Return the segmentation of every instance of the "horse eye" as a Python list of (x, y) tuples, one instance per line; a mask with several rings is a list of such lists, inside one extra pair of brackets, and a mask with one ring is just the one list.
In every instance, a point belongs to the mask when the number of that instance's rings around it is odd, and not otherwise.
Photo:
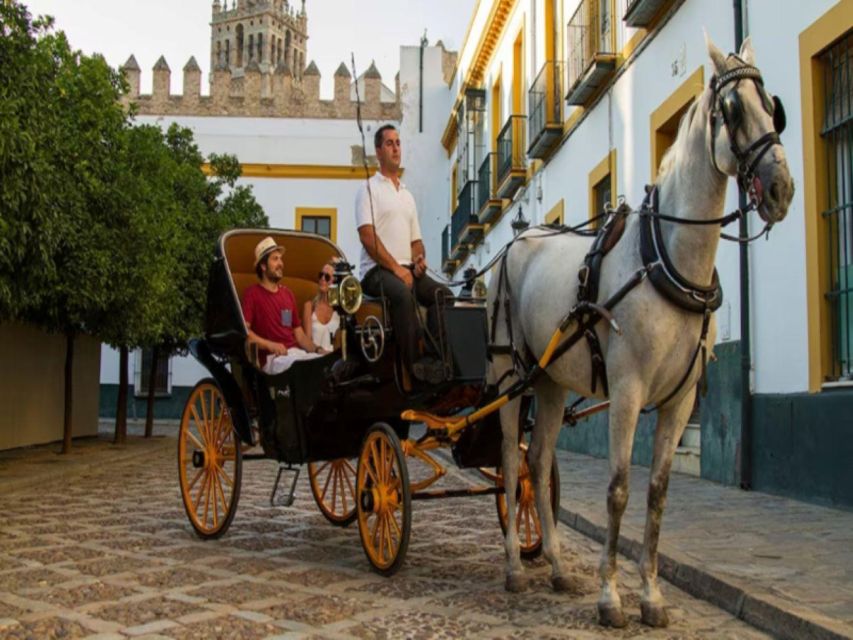
[(739, 127), (742, 121), (743, 115), (743, 109), (741, 101), (737, 91), (730, 91), (723, 100), (723, 106), (728, 126), (733, 129), (735, 129)]
[(773, 112), (772, 112), (774, 127), (777, 133), (780, 134), (786, 129), (786, 113), (781, 99), (777, 96), (772, 96), (773, 108)]

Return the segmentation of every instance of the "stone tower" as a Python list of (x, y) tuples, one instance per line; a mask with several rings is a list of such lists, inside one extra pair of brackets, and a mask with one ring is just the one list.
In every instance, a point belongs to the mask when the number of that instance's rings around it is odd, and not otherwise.
[(230, 69), (233, 78), (242, 76), (250, 63), (256, 63), (262, 74), (272, 73), (281, 64), (290, 69), (295, 79), (300, 80), (306, 66), (307, 34), (307, 16), (305, 10), (305, 0), (301, 0), (301, 8), (297, 11), (288, 0), (223, 0), (214, 0), (212, 7), (211, 38), (211, 70)]

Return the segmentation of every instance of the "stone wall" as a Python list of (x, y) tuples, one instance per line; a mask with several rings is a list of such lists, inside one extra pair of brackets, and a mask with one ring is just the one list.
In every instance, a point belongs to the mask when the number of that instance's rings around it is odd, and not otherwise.
[[(229, 69), (223, 66), (217, 67), (212, 73), (209, 96), (201, 95), (201, 71), (193, 57), (183, 68), (183, 93), (175, 96), (170, 93), (171, 71), (164, 58), (159, 59), (153, 70), (153, 92), (149, 95), (140, 95), (141, 71), (135, 59), (132, 55), (122, 68), (131, 90), (123, 99), (126, 104), (134, 104), (139, 115), (221, 116), (349, 119), (356, 118), (356, 101), (350, 97), (351, 76), (343, 63), (335, 73), (334, 99), (326, 100), (320, 98), (320, 72), (313, 62), (305, 70), (301, 80), (295, 78), (286, 64), (279, 65), (273, 73), (262, 73), (257, 63), (250, 63), (241, 75), (235, 77)], [(398, 121), (402, 118), (399, 90), (395, 91), (395, 101), (383, 102), (381, 98), (383, 85), (381, 77), (372, 66), (373, 73), (367, 73), (360, 78), (366, 88), (362, 96), (362, 117), (366, 120), (389, 120)]]

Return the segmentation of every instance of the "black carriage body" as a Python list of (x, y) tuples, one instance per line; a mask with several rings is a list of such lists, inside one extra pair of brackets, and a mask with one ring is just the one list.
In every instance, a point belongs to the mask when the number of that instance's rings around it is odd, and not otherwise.
[[(265, 455), (278, 461), (296, 464), (356, 456), (367, 430), (378, 421), (390, 424), (402, 439), (408, 438), (408, 424), (399, 417), (405, 409), (438, 410), (447, 416), (477, 404), (485, 373), (487, 333), (486, 311), (482, 304), (465, 301), (441, 309), (441, 346), (449, 378), (444, 384), (414, 392), (405, 390), (399, 357), (391, 334), (381, 360), (371, 364), (361, 356), (357, 322), (365, 318), (365, 312), (342, 318), (345, 334), (347, 359), (358, 366), (352, 380), (336, 380), (333, 368), (342, 355), (340, 350), (325, 357), (294, 363), (287, 372), (270, 377), (250, 363), (246, 345), (248, 334), (240, 303), (243, 290), (254, 281), (252, 250), (259, 240), (269, 235), (285, 248), (285, 284), (294, 290), (300, 305), (313, 294), (311, 287), (318, 271), (331, 257), (343, 258), (342, 252), (326, 238), (301, 232), (270, 230), (237, 230), (224, 233), (218, 242), (208, 284), (204, 340), (193, 341), (192, 352), (216, 380), (227, 402), (235, 429), (243, 442), (254, 445), (251, 428), (254, 420)], [(492, 465), (494, 456), (480, 447), (484, 440), (478, 437), (479, 444), (467, 445), (459, 460), (486, 460)], [(485, 424), (475, 432), (492, 436), (500, 430)], [(386, 327), (391, 325), (381, 303), (377, 312)]]

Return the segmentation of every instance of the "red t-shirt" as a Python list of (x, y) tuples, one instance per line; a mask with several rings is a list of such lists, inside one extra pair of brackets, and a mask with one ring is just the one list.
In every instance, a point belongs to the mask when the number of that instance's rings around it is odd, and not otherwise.
[[(246, 289), (243, 296), (242, 309), (245, 320), (253, 332), (262, 338), (283, 344), (288, 349), (297, 346), (293, 330), (300, 327), (301, 323), (294, 294), (285, 285), (280, 285), (276, 292), (270, 292), (260, 284), (254, 284)], [(259, 350), (261, 365), (265, 364), (268, 353), (266, 350)]]

